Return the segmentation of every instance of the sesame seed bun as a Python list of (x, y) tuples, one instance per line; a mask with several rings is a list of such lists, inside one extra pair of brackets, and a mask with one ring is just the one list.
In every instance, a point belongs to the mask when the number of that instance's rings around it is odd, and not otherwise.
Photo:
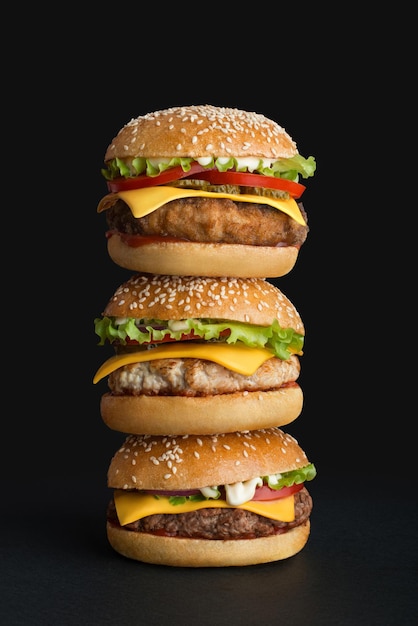
[[(245, 481), (260, 476), (287, 471), (305, 466), (309, 463), (305, 453), (294, 438), (277, 428), (248, 432), (238, 432), (213, 436), (186, 436), (182, 437), (130, 436), (114, 456), (108, 469), (108, 487), (115, 489), (136, 490), (146, 489), (180, 490)], [(107, 522), (107, 536), (110, 544), (115, 551), (128, 558), (148, 563), (180, 567), (219, 567), (252, 565), (286, 559), (298, 553), (307, 543), (310, 532), (310, 507), (304, 518), (275, 534), (251, 538), (213, 539), (194, 537), (168, 536), (164, 533), (156, 534), (137, 529), (130, 525), (125, 528), (109, 517)]]
[(266, 280), (258, 278), (249, 278), (176, 276), (152, 274), (136, 274), (119, 286), (104, 309), (103, 314), (112, 317), (126, 317), (168, 320), (180, 320), (188, 318), (205, 318), (230, 320), (269, 327), (277, 318), (282, 328), (291, 328), (304, 336), (305, 332), (302, 320), (296, 308), (279, 288)]
[[(221, 379), (216, 384), (210, 376), (205, 388), (181, 390), (174, 386), (172, 392), (160, 391), (162, 377), (158, 377), (158, 388), (150, 393), (149, 382), (153, 372), (147, 370), (148, 388), (134, 388), (134, 365), (120, 368), (115, 375), (123, 378), (123, 384), (114, 383), (112, 375), (108, 379), (110, 391), (102, 395), (100, 406), (102, 419), (111, 429), (127, 433), (151, 433), (161, 435), (171, 431), (180, 434), (207, 434), (287, 425), (299, 416), (303, 407), (303, 392), (297, 381), (299, 374), (299, 361), (296, 355), (287, 361), (274, 357), (259, 367), (258, 381), (254, 383), (254, 376), (242, 376), (233, 388), (230, 381), (232, 374), (226, 367), (218, 366), (216, 376)], [(189, 318), (206, 318), (214, 320), (228, 320), (268, 327), (277, 319), (282, 329), (291, 328), (301, 335), (305, 334), (304, 325), (296, 308), (280, 289), (262, 278), (220, 278), (140, 274), (132, 277), (117, 288), (104, 310), (103, 315), (112, 318), (130, 318), (166, 320), (181, 320)], [(168, 377), (166, 371), (173, 360), (162, 358), (159, 373)], [(193, 373), (199, 368), (198, 359), (193, 360)], [(263, 376), (269, 376), (269, 383), (263, 386)], [(203, 358), (201, 368), (208, 368)], [(274, 366), (274, 374), (266, 370)], [(179, 342), (183, 345), (191, 342)]]
[(200, 489), (212, 485), (222, 485), (249, 480), (255, 477), (276, 474), (298, 469), (308, 465), (309, 461), (306, 454), (294, 437), (278, 428), (272, 428), (243, 432), (220, 433), (212, 435), (129, 435), (112, 459), (108, 471), (108, 487), (115, 489), (147, 489), (170, 490)]
[(276, 159), (280, 157), (289, 158), (297, 154), (297, 146), (285, 129), (275, 122), (258, 113), (209, 105), (192, 105), (175, 107), (149, 113), (131, 120), (118, 133), (107, 148), (105, 155), (105, 163), (115, 158), (137, 157), (139, 156), (152, 158), (182, 156), (197, 158), (207, 156), (235, 156), (242, 157), (255, 156)]
[[(241, 201), (236, 193), (232, 199), (208, 198), (181, 198), (173, 202), (168, 200), (152, 213), (164, 216), (149, 225), (149, 212), (126, 223), (126, 218), (119, 217), (119, 206), (115, 207), (118, 217), (109, 217), (110, 210), (105, 213), (108, 221), (107, 248), (111, 259), (120, 266), (133, 271), (172, 274), (215, 276), (223, 274), (245, 277), (278, 277), (288, 274), (295, 265), (300, 249), (308, 234), (307, 217), (301, 204), (299, 206), (306, 223), (299, 223), (280, 210), (268, 206), (268, 196), (278, 198), (274, 191), (264, 191), (262, 195), (256, 195), (253, 187), (241, 187), (241, 193), (254, 195), (254, 203)], [(259, 113), (210, 105), (192, 105), (174, 107), (149, 113), (133, 119), (120, 129), (107, 148), (104, 159), (107, 167), (116, 159), (121, 159), (129, 168), (135, 158), (157, 159), (187, 158), (194, 159), (249, 159), (257, 163), (263, 158), (267, 166), (281, 158), (290, 158), (299, 154), (296, 144), (284, 128), (274, 121)], [(116, 204), (117, 194), (110, 194), (99, 203), (99, 212)], [(252, 207), (261, 207), (265, 221), (261, 222), (257, 215), (250, 212)], [(225, 185), (217, 184), (210, 187), (211, 192), (225, 190)], [(202, 204), (208, 207), (209, 216), (202, 211)], [(171, 181), (166, 185), (177, 187), (178, 181)], [(190, 189), (196, 186), (196, 181), (189, 181)], [(132, 172), (128, 183), (136, 179)], [(184, 235), (184, 222), (189, 226)]]

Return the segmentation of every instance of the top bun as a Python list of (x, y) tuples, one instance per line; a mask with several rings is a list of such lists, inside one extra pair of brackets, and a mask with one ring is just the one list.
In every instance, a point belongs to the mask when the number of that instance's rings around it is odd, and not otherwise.
[(174, 107), (150, 113), (133, 119), (122, 128), (108, 147), (105, 156), (105, 163), (115, 158), (126, 158), (145, 157), (149, 158), (168, 157), (263, 157), (267, 159), (289, 158), (298, 154), (297, 146), (285, 129), (272, 120), (258, 113), (210, 105), (191, 105)]
[(291, 471), (308, 465), (309, 461), (305, 453), (294, 438), (277, 427), (258, 430), (208, 435), (161, 436), (149, 435), (130, 435), (112, 459), (108, 471), (108, 487), (116, 489), (148, 489), (171, 490), (197, 489), (209, 486), (231, 484), (248, 480), (253, 478)]
[(103, 311), (104, 316), (121, 318), (125, 317), (166, 320), (181, 320), (189, 318), (204, 318), (230, 320), (269, 327), (276, 318), (282, 328), (291, 328), (301, 335), (305, 334), (303, 322), (296, 308), (278, 287), (261, 278), (202, 277), (143, 274), (137, 274), (119, 286)]

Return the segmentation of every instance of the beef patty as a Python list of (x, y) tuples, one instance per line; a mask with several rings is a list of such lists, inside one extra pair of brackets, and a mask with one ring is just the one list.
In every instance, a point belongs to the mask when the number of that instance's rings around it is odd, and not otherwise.
[[(304, 486), (300, 491), (294, 495), (295, 503), (295, 519), (289, 523), (270, 519), (242, 509), (228, 508), (208, 508), (186, 513), (174, 514), (157, 514), (151, 515), (121, 527), (129, 531), (149, 533), (173, 537), (220, 540), (247, 539), (266, 537), (287, 532), (292, 529), (307, 522), (313, 507), (312, 497)], [(120, 527), (113, 498), (108, 505), (107, 518), (109, 523)]]

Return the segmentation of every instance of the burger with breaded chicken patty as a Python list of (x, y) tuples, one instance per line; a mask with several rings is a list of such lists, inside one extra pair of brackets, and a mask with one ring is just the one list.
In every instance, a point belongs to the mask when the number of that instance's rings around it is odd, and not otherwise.
[(94, 377), (94, 384), (107, 377), (109, 390), (101, 397), (101, 416), (110, 428), (127, 433), (164, 434), (171, 431), (180, 434), (207, 434), (286, 425), (298, 417), (303, 407), (303, 393), (298, 381), (305, 332), (303, 323), (296, 308), (279, 288), (265, 280), (256, 278), (206, 277), (136, 274), (117, 288), (100, 317), (95, 319), (95, 329), (101, 345), (110, 344), (114, 349), (113, 355), (100, 366)]
[(210, 105), (175, 106), (134, 118), (119, 131), (106, 150), (102, 173), (106, 179), (109, 193), (99, 201), (98, 211), (106, 214), (108, 251), (114, 263), (134, 271), (177, 275), (251, 277), (278, 277), (286, 274), (293, 268), (308, 233), (307, 215), (300, 199), (305, 189), (300, 179), (313, 176), (316, 166), (314, 157), (303, 158), (291, 136), (279, 124), (259, 113)]
[(130, 435), (112, 458), (108, 471), (108, 485), (114, 492), (107, 511), (107, 536), (112, 547), (125, 557), (153, 564), (189, 567), (218, 567), (252, 565), (285, 559), (295, 555), (306, 545), (310, 534), (310, 519), (313, 503), (305, 484), (316, 476), (316, 469), (294, 438), (277, 427), (246, 432), (211, 435), (158, 436), (152, 435)]

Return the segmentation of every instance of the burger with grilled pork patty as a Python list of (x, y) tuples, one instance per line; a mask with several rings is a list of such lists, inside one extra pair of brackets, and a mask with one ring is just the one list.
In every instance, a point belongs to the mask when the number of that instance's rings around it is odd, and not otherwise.
[(299, 154), (296, 144), (287, 132), (275, 122), (258, 113), (209, 105), (176, 106), (134, 118), (121, 129), (106, 150), (102, 173), (106, 179), (109, 193), (99, 203), (97, 212), (106, 212), (108, 253), (116, 264), (134, 271), (167, 274), (246, 277), (278, 277), (286, 274), (293, 268), (308, 233), (307, 216), (300, 199), (306, 187), (299, 180), (313, 176), (316, 166), (314, 157), (304, 158)]
[(265, 280), (256, 278), (205, 277), (138, 274), (133, 276), (116, 290), (104, 310), (103, 315), (95, 320), (95, 329), (102, 345), (110, 343), (116, 352), (95, 372), (94, 383), (106, 378), (109, 390), (102, 395), (100, 408), (103, 420), (111, 429), (132, 434), (208, 434), (286, 425), (298, 417), (303, 407), (303, 394), (298, 382), (305, 331), (303, 323), (295, 307), (279, 288)]
[(112, 459), (108, 472), (108, 486), (114, 490), (107, 512), (107, 536), (112, 547), (123, 556), (145, 562), (163, 565), (197, 567), (242, 566), (281, 560), (293, 556), (306, 545), (310, 532), (310, 519), (313, 503), (305, 484), (316, 476), (316, 469), (294, 438), (276, 427), (248, 432), (195, 436), (190, 435), (178, 436), (130, 435)]

